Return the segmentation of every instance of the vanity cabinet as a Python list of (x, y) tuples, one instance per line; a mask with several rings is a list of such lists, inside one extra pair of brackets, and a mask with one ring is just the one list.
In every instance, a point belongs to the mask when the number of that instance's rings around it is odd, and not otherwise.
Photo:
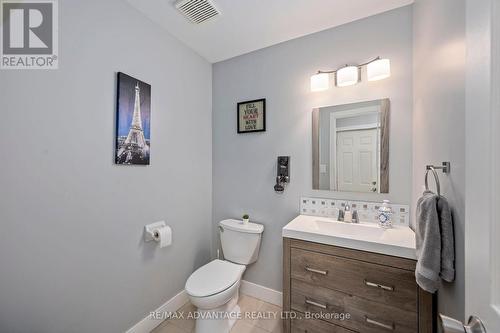
[(408, 259), (288, 238), (283, 238), (283, 258), (284, 262), (283, 285), (283, 310), (293, 313), (292, 318), (284, 320), (284, 333), (321, 333), (325, 332), (344, 333), (385, 333), (389, 332), (412, 333), (428, 333), (435, 332), (434, 305), (433, 295), (423, 291), (416, 284), (414, 274), (416, 261)]

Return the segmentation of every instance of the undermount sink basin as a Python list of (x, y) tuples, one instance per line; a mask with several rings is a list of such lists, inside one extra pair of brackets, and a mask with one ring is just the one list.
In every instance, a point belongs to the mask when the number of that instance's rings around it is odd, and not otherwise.
[(320, 232), (323, 231), (327, 233), (334, 233), (335, 235), (358, 236), (381, 236), (384, 234), (384, 230), (373, 224), (363, 223), (349, 223), (341, 222), (333, 220), (326, 220), (317, 218), (311, 221), (305, 221), (311, 228)]
[(408, 226), (398, 226), (388, 229), (383, 229), (374, 223), (350, 223), (340, 222), (333, 219), (314, 216), (300, 215), (286, 225), (282, 231), (283, 237), (298, 239), (324, 244), (332, 245), (401, 257), (412, 259), (416, 259), (415, 246), (415, 234)]

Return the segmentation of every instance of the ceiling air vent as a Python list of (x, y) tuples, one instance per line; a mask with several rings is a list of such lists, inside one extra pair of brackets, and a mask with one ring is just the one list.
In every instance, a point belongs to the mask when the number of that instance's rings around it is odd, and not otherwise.
[(199, 24), (221, 14), (211, 1), (207, 0), (178, 0), (175, 5), (178, 10), (190, 21), (195, 24)]

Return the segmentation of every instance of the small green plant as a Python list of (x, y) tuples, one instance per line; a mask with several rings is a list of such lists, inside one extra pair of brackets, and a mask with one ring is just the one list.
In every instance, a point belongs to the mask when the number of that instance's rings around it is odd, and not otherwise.
[(244, 214), (242, 217), (242, 219), (246, 220), (249, 219), (249, 215), (248, 214)]

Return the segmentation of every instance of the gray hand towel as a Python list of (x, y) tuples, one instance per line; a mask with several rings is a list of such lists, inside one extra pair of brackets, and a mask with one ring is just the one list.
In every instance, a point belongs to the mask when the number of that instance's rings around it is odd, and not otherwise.
[(447, 200), (443, 197), (439, 197), (430, 191), (425, 191), (417, 203), (416, 222), (416, 228), (417, 264), (415, 274), (417, 282), (421, 288), (429, 292), (434, 293), (439, 287), (441, 278), (449, 282), (453, 281), (455, 276), (454, 263), (454, 243), (453, 224), (451, 214)]
[(441, 239), (438, 212), (437, 209), (438, 196), (430, 191), (425, 191), (417, 203), (416, 214), (416, 251), (418, 262), (417, 262), (415, 274), (418, 285), (426, 291), (433, 293), (438, 289), (440, 281), (439, 275), (441, 266)]
[(440, 275), (442, 279), (448, 282), (454, 281), (455, 275), (454, 263), (455, 261), (454, 236), (454, 231), (452, 217), (450, 209), (447, 200), (442, 196), (438, 198), (437, 207), (440, 225), (441, 243), (441, 270)]

